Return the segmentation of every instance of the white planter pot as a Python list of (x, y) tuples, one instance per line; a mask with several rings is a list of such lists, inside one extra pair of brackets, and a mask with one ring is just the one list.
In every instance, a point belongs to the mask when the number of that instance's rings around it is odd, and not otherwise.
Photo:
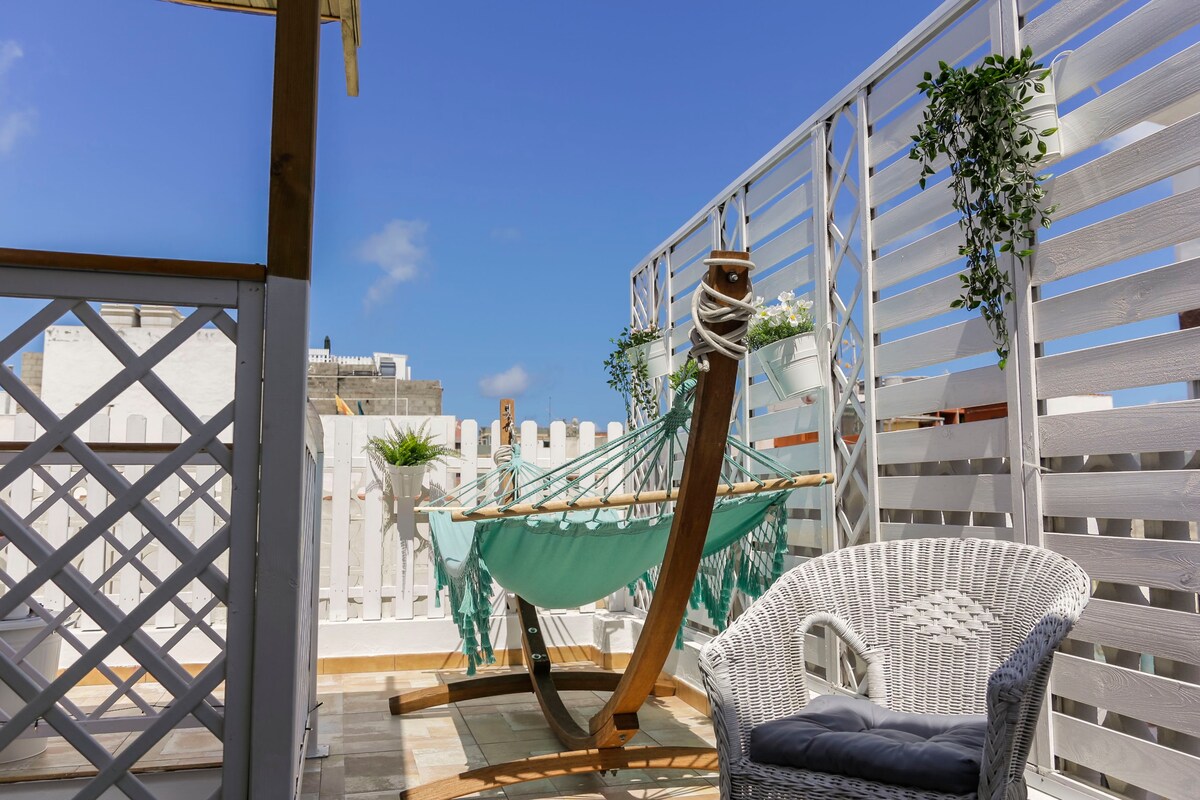
[[(0, 639), (8, 646), (18, 651), (25, 647), (33, 638), (45, 629), (46, 623), (37, 616), (30, 615), (22, 619), (9, 619), (0, 621)], [(26, 666), (37, 671), (49, 681), (57, 677), (61, 640), (57, 633), (51, 633), (23, 660)], [(36, 756), (47, 749), (48, 739), (44, 737), (18, 739), (0, 752), (0, 764)], [(25, 701), (5, 683), (0, 682), (0, 707), (9, 718), (24, 707)]]
[[(1036, 135), (1030, 145), (1022, 149), (1023, 155), (1037, 155), (1039, 140), (1045, 142), (1047, 150), (1043, 157), (1043, 162), (1056, 161), (1062, 154), (1062, 147), (1060, 126), (1053, 72), (1043, 81), (1044, 91), (1040, 92), (1033, 90), (1025, 105), (1029, 116), (1026, 122), (1034, 130)], [(1041, 131), (1054, 128), (1054, 133), (1041, 137)]]
[(815, 333), (805, 333), (764, 346), (754, 352), (760, 368), (765, 374), (780, 400), (787, 400), (825, 387), (827, 380), (820, 367)]
[(652, 379), (666, 376), (670, 371), (670, 356), (667, 341), (664, 337), (648, 343), (629, 348), (626, 353), (631, 364), (642, 362), (646, 363), (648, 375)]
[(400, 498), (415, 499), (419, 497), (422, 491), (423, 480), (429, 465), (407, 466), (399, 466), (388, 464), (387, 469), (394, 496)]

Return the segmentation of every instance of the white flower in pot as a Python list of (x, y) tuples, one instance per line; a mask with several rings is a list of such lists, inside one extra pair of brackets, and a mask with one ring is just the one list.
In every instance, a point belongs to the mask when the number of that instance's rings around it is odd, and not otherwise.
[(428, 433), (424, 424), (420, 428), (400, 430), (393, 425), (390, 433), (381, 437), (372, 437), (368, 440), (367, 449), (376, 463), (383, 468), (390, 480), (394, 496), (415, 499), (421, 494), (423, 480), (429, 466), (455, 454), (452, 448), (436, 443), (432, 434)]
[(747, 344), (780, 400), (788, 400), (825, 387), (827, 381), (821, 370), (812, 314), (812, 302), (795, 298), (794, 292), (788, 291), (779, 295), (775, 304), (767, 305), (761, 297), (754, 300), (757, 311), (747, 334)]

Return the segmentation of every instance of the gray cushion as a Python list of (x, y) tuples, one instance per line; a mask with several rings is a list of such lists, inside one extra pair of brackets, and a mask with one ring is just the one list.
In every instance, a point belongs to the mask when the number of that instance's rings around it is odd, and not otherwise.
[(750, 759), (759, 763), (786, 766), (953, 794), (968, 794), (977, 791), (986, 727), (985, 715), (942, 715), (893, 712), (862, 698), (834, 695), (817, 697), (799, 714), (757, 725), (751, 732)]

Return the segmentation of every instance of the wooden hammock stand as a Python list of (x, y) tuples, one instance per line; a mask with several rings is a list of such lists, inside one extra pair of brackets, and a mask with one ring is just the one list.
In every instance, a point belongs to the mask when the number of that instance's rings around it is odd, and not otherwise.
[[(458, 776), (403, 790), (401, 800), (447, 800), (490, 789), (549, 777), (621, 769), (679, 769), (715, 771), (718, 765), (715, 749), (706, 747), (624, 746), (639, 732), (638, 711), (649, 695), (671, 693), (674, 689), (659, 678), (685, 614), (694, 581), (700, 563), (718, 489), (735, 394), (738, 361), (714, 352), (709, 355), (710, 370), (699, 375), (680, 489), (670, 496), (678, 501), (654, 598), (625, 672), (589, 671), (554, 672), (536, 609), (522, 598), (517, 597), (522, 636), (522, 655), (528, 672), (474, 677), (436, 687), (407, 692), (390, 699), (392, 715), (465, 700), (533, 691), (553, 732), (571, 752), (534, 757), (467, 771)], [(585, 726), (576, 721), (564, 704), (559, 692), (579, 690), (612, 692), (608, 702)], [(708, 273), (708, 284), (725, 296), (743, 297), (750, 289), (747, 267), (712, 264)], [(552, 509), (548, 505), (504, 512), (486, 510), (458, 518), (475, 519), (581, 509), (583, 505)], [(816, 475), (773, 488), (832, 483), (832, 475)], [(712, 259), (749, 260), (749, 253), (740, 251), (712, 251)], [(665, 492), (641, 494), (635, 503), (668, 499)], [(501, 424), (501, 444), (511, 444), (509, 425)], [(733, 323), (713, 326), (714, 332), (724, 334)]]

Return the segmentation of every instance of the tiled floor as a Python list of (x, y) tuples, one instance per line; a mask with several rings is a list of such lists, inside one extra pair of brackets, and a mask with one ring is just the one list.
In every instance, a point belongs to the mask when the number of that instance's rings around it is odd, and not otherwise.
[[(349, 800), (394, 798), (398, 789), (452, 776), (467, 769), (563, 750), (530, 694), (475, 700), (394, 717), (387, 710), (387, 698), (405, 690), (437, 685), (439, 672), (407, 672), (393, 675), (381, 674), (333, 675), (319, 677), (319, 699), (322, 703), (320, 742), (330, 744), (330, 757), (309, 763), (302, 789), (304, 800), (345, 797)], [(565, 797), (599, 800), (661, 800), (678, 797), (716, 799), (715, 775), (677, 770), (625, 770), (614, 774), (559, 777), (528, 782), (488, 793), (492, 797), (522, 798)], [(675, 697), (649, 700), (638, 715), (643, 728), (632, 744), (711, 746), (714, 740), (709, 720), (681, 701)], [(567, 692), (564, 696), (569, 708), (584, 720), (602, 706), (604, 695), (588, 692)], [(458, 673), (443, 673), (443, 677), (458, 678)]]
[[(461, 677), (461, 673), (418, 672), (323, 675), (318, 678), (320, 709), (319, 741), (330, 746), (330, 757), (307, 762), (302, 789), (303, 800), (396, 798), (399, 789), (453, 776), (466, 769), (564, 750), (547, 725), (531, 693), (476, 700), (395, 717), (388, 712), (388, 698), (407, 689), (421, 688)], [(487, 795), (532, 800), (544, 797), (590, 798), (594, 800), (665, 800), (680, 797), (715, 800), (715, 775), (672, 770), (625, 770), (614, 774), (558, 777), (519, 784)], [(642, 730), (632, 744), (711, 746), (714, 740), (709, 720), (677, 698), (650, 699), (639, 714)], [(220, 743), (204, 729), (179, 729), (157, 744), (137, 765), (149, 769), (177, 769), (220, 762)], [(0, 784), (16, 777), (84, 775), (93, 768), (63, 739), (53, 738), (46, 753), (23, 761), (0, 765)], [(601, 707), (604, 695), (588, 692), (566, 692), (564, 698), (578, 718), (585, 719)], [(99, 687), (79, 687), (71, 693), (72, 700), (86, 708), (102, 701), (109, 693)], [(99, 737), (113, 753), (127, 746), (135, 735), (122, 733)], [(151, 685), (138, 685), (143, 697), (161, 699), (162, 691)]]

